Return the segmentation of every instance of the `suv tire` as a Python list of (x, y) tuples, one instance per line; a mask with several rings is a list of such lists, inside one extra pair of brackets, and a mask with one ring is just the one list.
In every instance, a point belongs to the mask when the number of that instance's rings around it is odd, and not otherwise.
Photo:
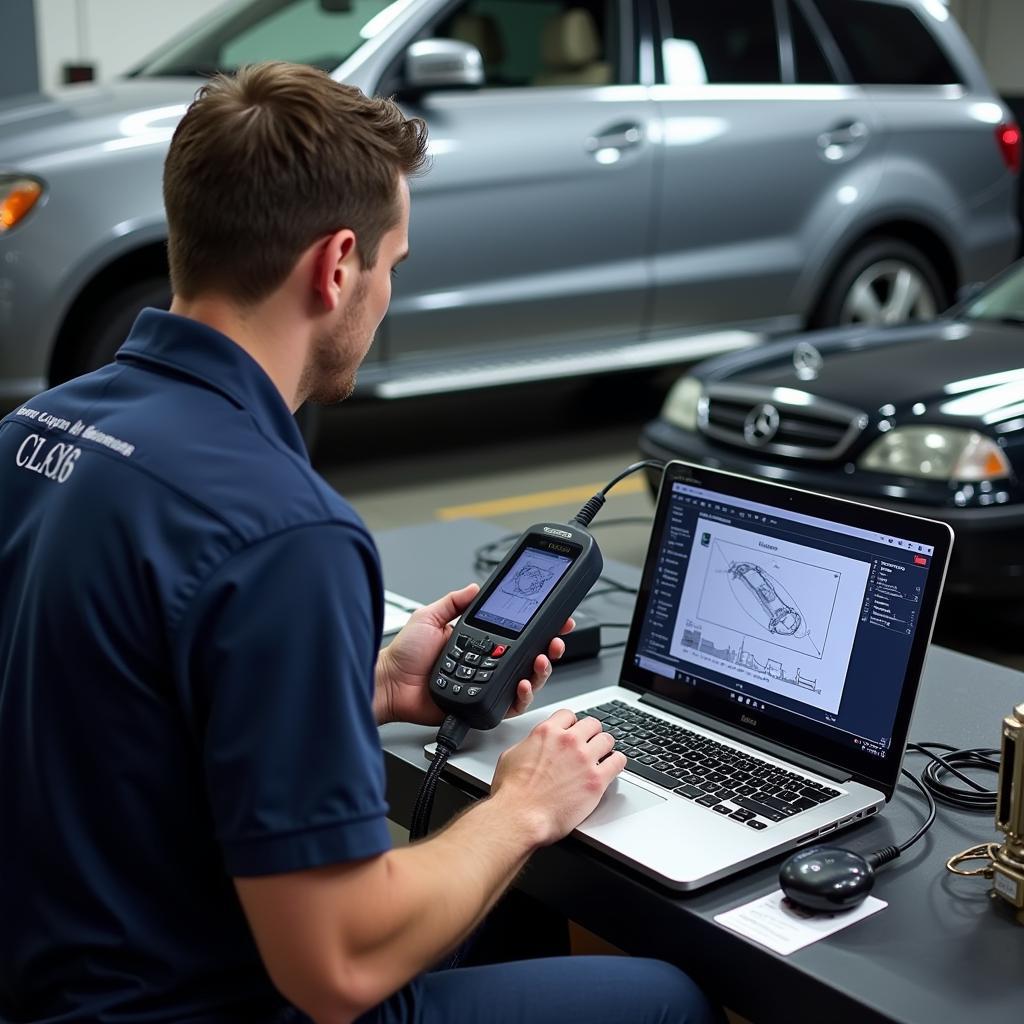
[(163, 309), (170, 308), (171, 292), (167, 277), (152, 277), (141, 281), (111, 296), (99, 304), (90, 316), (82, 335), (78, 349), (68, 367), (68, 377), (79, 376), (112, 362), (117, 351), (127, 337), (138, 314), (147, 306)]
[[(79, 349), (69, 367), (68, 378), (86, 373), (112, 362), (118, 349), (127, 337), (138, 314), (146, 307), (168, 309), (171, 303), (171, 290), (166, 277), (153, 277), (144, 280), (112, 296), (100, 304), (93, 313), (83, 335)], [(296, 414), (296, 419), (308, 450), (312, 453), (320, 426), (320, 411), (306, 403)]]
[(828, 285), (813, 317), (811, 327), (824, 327), (859, 323), (892, 324), (914, 319), (931, 319), (947, 307), (948, 299), (940, 278), (931, 261), (916, 247), (899, 239), (888, 237), (877, 237), (860, 245), (844, 260)]

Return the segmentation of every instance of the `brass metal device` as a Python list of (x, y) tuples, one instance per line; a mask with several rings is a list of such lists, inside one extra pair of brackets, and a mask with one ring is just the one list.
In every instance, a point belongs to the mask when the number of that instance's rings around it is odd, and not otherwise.
[(1024, 924), (1024, 703), (1016, 706), (1013, 712), (1003, 720), (995, 827), (1006, 835), (1005, 841), (994, 850), (992, 858), (994, 892), (1017, 909), (1019, 922)]
[[(1024, 924), (1024, 703), (1016, 706), (1011, 714), (1003, 719), (995, 819), (995, 828), (1006, 835), (1005, 842), (985, 842), (955, 855), (947, 861), (947, 870), (962, 877), (985, 877), (993, 880), (992, 894), (1015, 907), (1017, 923)], [(982, 861), (981, 866), (969, 868), (963, 866), (972, 861)]]

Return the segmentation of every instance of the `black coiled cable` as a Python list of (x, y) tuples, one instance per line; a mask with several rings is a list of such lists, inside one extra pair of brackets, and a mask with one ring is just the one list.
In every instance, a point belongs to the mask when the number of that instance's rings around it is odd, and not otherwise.
[[(964, 773), (961, 769), (981, 769), (999, 773), (999, 750), (995, 748), (959, 749), (948, 744), (933, 742), (908, 744), (908, 749), (929, 757), (930, 762), (921, 774), (921, 781), (940, 802), (962, 809), (988, 811), (995, 810), (997, 795), (996, 790), (988, 789)], [(965, 785), (951, 785), (946, 779), (951, 775)], [(947, 753), (943, 754), (934, 753), (935, 749)]]

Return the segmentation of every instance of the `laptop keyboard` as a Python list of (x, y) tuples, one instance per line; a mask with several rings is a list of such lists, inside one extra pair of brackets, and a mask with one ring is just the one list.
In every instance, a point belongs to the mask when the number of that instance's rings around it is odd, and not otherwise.
[(840, 796), (841, 792), (640, 710), (635, 705), (613, 701), (577, 713), (578, 717), (590, 716), (600, 720), (604, 729), (615, 738), (616, 748), (627, 756), (627, 770), (757, 831)]

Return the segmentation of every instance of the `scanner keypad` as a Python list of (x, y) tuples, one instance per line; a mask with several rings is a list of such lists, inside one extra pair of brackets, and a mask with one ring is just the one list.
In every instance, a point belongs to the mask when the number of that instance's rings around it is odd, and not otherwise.
[[(476, 640), (464, 634), (459, 634), (451, 643), (442, 660), (440, 670), (431, 683), (436, 691), (449, 690), (454, 696), (464, 692), (467, 697), (476, 697), (482, 690), (481, 684), (489, 682), (502, 657), (506, 656), (511, 650), (513, 645), (506, 643), (496, 643), (490, 639)], [(473, 683), (468, 689), (464, 684)]]

